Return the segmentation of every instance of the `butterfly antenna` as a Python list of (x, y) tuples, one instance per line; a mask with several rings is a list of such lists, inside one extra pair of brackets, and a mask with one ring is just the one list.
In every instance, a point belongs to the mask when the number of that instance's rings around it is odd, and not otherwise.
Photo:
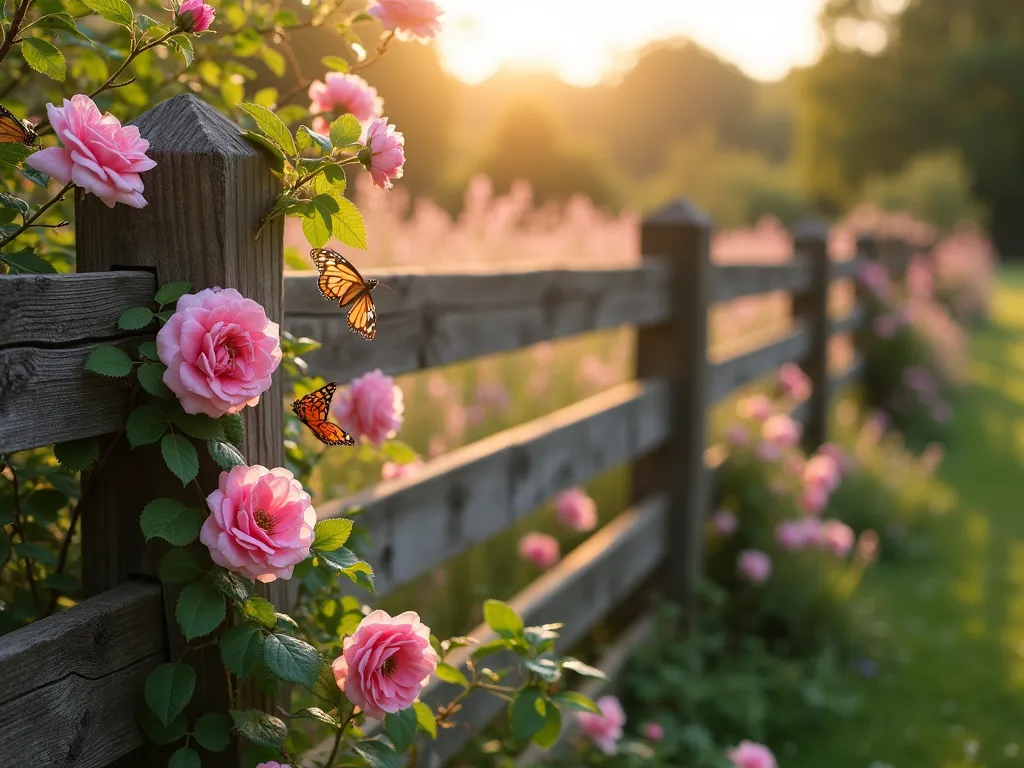
[(378, 285), (386, 288), (394, 294), (397, 295), (395, 291), (388, 285), (384, 283), (380, 282), (379, 281)]

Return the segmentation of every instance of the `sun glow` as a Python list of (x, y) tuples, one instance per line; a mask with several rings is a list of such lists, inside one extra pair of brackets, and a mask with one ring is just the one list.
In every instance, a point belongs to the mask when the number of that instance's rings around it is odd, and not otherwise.
[(440, 44), (445, 66), (464, 81), (480, 82), (504, 66), (520, 69), (552, 71), (568, 82), (580, 85), (592, 85), (630, 59), (631, 53), (649, 41), (674, 36), (687, 36), (743, 69), (749, 75), (763, 80), (781, 78), (792, 66), (812, 63), (821, 49), (815, 17), (824, 0), (632, 0), (628, 3), (613, 3), (608, 0), (441, 0), (447, 14)]

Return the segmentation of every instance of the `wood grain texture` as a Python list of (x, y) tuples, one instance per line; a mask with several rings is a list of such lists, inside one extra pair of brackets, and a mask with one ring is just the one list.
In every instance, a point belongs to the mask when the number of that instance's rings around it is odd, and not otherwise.
[[(159, 284), (180, 279), (192, 283), (194, 292), (211, 287), (233, 288), (262, 305), (273, 322), (283, 321), (283, 226), (280, 219), (270, 224), (257, 241), (253, 235), (280, 187), (263, 152), (242, 138), (238, 127), (193, 95), (180, 95), (159, 104), (134, 121), (150, 143), (149, 154), (158, 165), (143, 176), (148, 206), (137, 211), (120, 205), (110, 210), (93, 196), (77, 193), (78, 267), (80, 272), (101, 272), (124, 267), (153, 270)], [(197, 503), (195, 487), (186, 488), (166, 470), (155, 446), (131, 452), (122, 440), (82, 501), (83, 588), (88, 595), (103, 592), (135, 574), (154, 575), (163, 546), (158, 542), (143, 543), (138, 524), (139, 510), (154, 497), (178, 498), (190, 504)], [(282, 376), (275, 376), (272, 388), (263, 395), (258, 406), (241, 411), (247, 429), (243, 452), (249, 464), (283, 466), (283, 405)], [(215, 648), (207, 648), (192, 656), (199, 677), (190, 712), (225, 711), (228, 705), (223, 665)], [(172, 655), (185, 644), (172, 613), (178, 590), (165, 588), (164, 608)], [(221, 470), (201, 451), (200, 487), (214, 489)], [(204, 767), (237, 766), (238, 751), (234, 747), (221, 754), (204, 756)], [(243, 688), (239, 707), (250, 705), (271, 708), (272, 702)], [(273, 586), (268, 594), (286, 610), (285, 588)], [(154, 763), (151, 757), (133, 756), (136, 765)]]
[(809, 344), (805, 352), (795, 360), (811, 382), (811, 396), (806, 402), (807, 413), (801, 440), (805, 450), (809, 455), (827, 440), (829, 412), (831, 402), (828, 363), (828, 347), (830, 332), (830, 323), (828, 311), (829, 288), (831, 283), (831, 263), (828, 250), (828, 228), (825, 222), (818, 220), (808, 220), (797, 226), (794, 233), (794, 246), (798, 254), (809, 261), (812, 279), (805, 290), (793, 292), (792, 315), (795, 325), (803, 325), (808, 331)]
[(100, 274), (10, 275), (0, 277), (0, 348), (38, 343), (66, 346), (76, 342), (119, 338), (133, 334), (117, 329), (117, 321), (124, 310), (139, 305), (150, 306), (156, 289), (155, 277), (151, 273), (139, 271), (117, 271)]
[(343, 311), (318, 293), (314, 274), (291, 273), (285, 277), (285, 329), (297, 336), (308, 336), (323, 342), (323, 348), (306, 356), (311, 368), (327, 379), (343, 382), (376, 367), (392, 375), (510, 350), (543, 341), (627, 324), (648, 325), (664, 320), (669, 310), (665, 269), (660, 264), (630, 268), (582, 270), (564, 269), (442, 273), (372, 272), (396, 292), (378, 289), (373, 295), (379, 311), (377, 340), (369, 343), (349, 332)]
[[(84, 368), (86, 359), (98, 344), (81, 344), (64, 348), (14, 347), (0, 350), (0, 454), (47, 445), (57, 442), (100, 435), (119, 429), (125, 422), (130, 386), (123, 380), (87, 373)], [(109, 343), (134, 356), (139, 342), (148, 337), (135, 337)]]
[(767, 345), (735, 355), (723, 360), (717, 360), (712, 363), (711, 378), (711, 402), (718, 402), (728, 396), (737, 388), (756, 379), (785, 362), (798, 360), (805, 354), (810, 344), (810, 336), (805, 326), (798, 326), (783, 337)]
[(806, 290), (810, 287), (811, 271), (809, 263), (801, 261), (781, 264), (738, 264), (716, 265), (712, 268), (713, 278), (711, 300), (716, 303), (733, 300), (741, 297), (779, 291), (797, 292)]
[(4, 738), (0, 740), (0, 765), (22, 765), (29, 754), (33, 766), (103, 766), (143, 744), (134, 721), (145, 674), (166, 659), (161, 588), (154, 583), (130, 582), (72, 608), (0, 638), (0, 676), (5, 681), (0, 694), (0, 715)]
[(341, 515), (346, 509), (363, 508), (359, 523), (367, 528), (372, 542), (367, 558), (376, 571), (378, 596), (385, 594), (495, 534), (547, 501), (553, 494), (657, 447), (668, 437), (668, 407), (666, 382), (653, 381), (643, 383), (629, 382), (538, 419), (491, 436), (430, 462), (416, 477), (379, 484), (365, 493), (318, 507), (320, 519)]

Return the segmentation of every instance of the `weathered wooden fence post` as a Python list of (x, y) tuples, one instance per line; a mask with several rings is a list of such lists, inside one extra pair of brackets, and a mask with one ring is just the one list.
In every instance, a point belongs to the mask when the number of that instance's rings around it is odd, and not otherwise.
[(703, 524), (709, 509), (709, 486), (703, 458), (707, 443), (708, 376), (708, 316), (711, 288), (710, 241), (711, 219), (687, 201), (680, 200), (670, 204), (644, 221), (641, 234), (641, 252), (645, 259), (666, 258), (671, 265), (672, 314), (668, 324), (640, 329), (637, 337), (636, 378), (669, 377), (672, 383), (670, 392), (671, 438), (667, 446), (635, 464), (633, 500), (667, 489), (671, 500), (668, 535), (669, 547), (668, 593), (687, 607), (691, 626), (696, 616), (696, 590), (703, 570)]
[(807, 419), (804, 425), (803, 442), (806, 452), (811, 453), (827, 441), (830, 400), (830, 387), (828, 366), (829, 316), (828, 312), (831, 265), (828, 250), (828, 227), (823, 221), (809, 220), (797, 225), (794, 231), (794, 246), (797, 258), (808, 260), (811, 270), (811, 280), (806, 291), (792, 294), (792, 313), (794, 321), (802, 321), (806, 326), (810, 340), (809, 352), (799, 363), (811, 382), (812, 392), (807, 407)]
[[(78, 270), (82, 272), (137, 268), (156, 272), (158, 283), (179, 280), (191, 282), (196, 291), (213, 286), (230, 287), (263, 305), (272, 321), (283, 321), (283, 230), (280, 220), (265, 229), (259, 241), (253, 238), (259, 219), (267, 212), (279, 186), (263, 153), (243, 139), (238, 128), (208, 105), (192, 95), (180, 95), (158, 105), (135, 120), (158, 166), (143, 176), (147, 206), (139, 211), (122, 205), (109, 209), (95, 197), (79, 193), (76, 202)], [(82, 504), (83, 586), (87, 596), (109, 589), (133, 576), (155, 576), (163, 547), (143, 544), (138, 517), (145, 503), (159, 496), (177, 497), (192, 505), (203, 505), (197, 486), (185, 487), (164, 468), (157, 444), (131, 451), (121, 438), (98, 476), (91, 479), (89, 492)], [(271, 467), (283, 465), (282, 390), (278, 374), (274, 387), (262, 397), (259, 406), (242, 411), (246, 427), (244, 452), (249, 463)], [(215, 647), (188, 655), (199, 675), (192, 707), (196, 712), (226, 711), (228, 703), (225, 675)], [(172, 658), (185, 646), (174, 617), (175, 589), (165, 589), (165, 607)], [(215, 488), (220, 469), (203, 455), (199, 478), (205, 490)], [(204, 755), (204, 765), (238, 765), (238, 749), (219, 755)], [(242, 692), (249, 704), (269, 705), (268, 697)]]

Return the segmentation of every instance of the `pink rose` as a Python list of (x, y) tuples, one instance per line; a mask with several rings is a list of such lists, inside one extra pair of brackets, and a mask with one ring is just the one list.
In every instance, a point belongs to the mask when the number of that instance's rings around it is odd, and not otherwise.
[(270, 761), (266, 762), (263, 762), (257, 765), (256, 768), (290, 768), (289, 765), (280, 763), (275, 761)]
[(404, 135), (396, 130), (394, 125), (388, 125), (386, 116), (373, 120), (367, 131), (366, 145), (359, 153), (359, 159), (370, 174), (374, 184), (384, 189), (391, 189), (393, 179), (401, 178), (404, 171)]
[(559, 494), (554, 501), (556, 515), (560, 523), (575, 531), (584, 532), (593, 530), (597, 525), (597, 509), (594, 501), (582, 488), (573, 488)]
[(820, 486), (808, 486), (801, 492), (798, 503), (801, 509), (805, 514), (815, 516), (821, 514), (827, 506), (830, 494), (827, 488)]
[(818, 541), (819, 546), (829, 551), (838, 558), (845, 558), (850, 554), (855, 542), (855, 534), (849, 526), (838, 520), (828, 520), (821, 523)]
[(719, 509), (712, 515), (711, 520), (712, 526), (717, 533), (723, 536), (728, 536), (735, 532), (738, 526), (738, 521), (734, 513), (726, 509)]
[(802, 520), (783, 520), (778, 523), (775, 528), (775, 538), (780, 547), (787, 551), (796, 551), (804, 548), (807, 544), (807, 529)]
[(201, 0), (184, 0), (178, 9), (175, 20), (177, 27), (186, 32), (201, 33), (209, 28), (215, 17), (215, 9)]
[(783, 396), (797, 402), (806, 401), (811, 395), (812, 387), (810, 380), (801, 368), (796, 364), (788, 362), (780, 367), (777, 376), (777, 382)]
[(145, 154), (149, 146), (135, 126), (122, 126), (113, 115), (101, 114), (95, 103), (86, 95), (79, 94), (63, 102), (62, 108), (47, 103), (47, 114), (62, 147), (49, 147), (29, 155), (25, 162), (33, 168), (46, 174), (63, 183), (73, 182), (77, 186), (97, 196), (110, 208), (119, 203), (142, 209), (147, 203), (142, 194), (144, 187), (139, 174), (155, 167), (156, 163)]
[(644, 733), (647, 740), (653, 743), (659, 743), (664, 739), (665, 733), (664, 728), (658, 723), (651, 722), (646, 724), (644, 728)]
[(595, 701), (602, 714), (590, 712), (579, 712), (577, 718), (581, 731), (589, 738), (592, 743), (608, 755), (615, 755), (618, 750), (617, 742), (623, 738), (623, 727), (626, 722), (626, 716), (618, 699), (612, 695), (606, 695)]
[(737, 403), (736, 410), (739, 417), (745, 419), (752, 419), (758, 421), (765, 421), (772, 415), (774, 408), (769, 398), (762, 394), (757, 394), (742, 399)]
[(799, 441), (802, 430), (800, 424), (786, 414), (777, 414), (767, 419), (762, 428), (762, 435), (765, 440), (778, 448), (783, 449), (795, 447)]
[(416, 40), (424, 42), (436, 36), (440, 29), (440, 19), (443, 12), (439, 6), (431, 0), (375, 0), (375, 3), (368, 8), (367, 12), (378, 19), (384, 29), (395, 31), (399, 40)]
[(834, 443), (826, 443), (819, 448), (819, 454), (831, 457), (839, 469), (840, 477), (848, 474), (853, 468), (853, 463), (851, 459), (844, 450), (838, 445)]
[(790, 477), (797, 478), (801, 477), (806, 465), (806, 461), (801, 455), (793, 453), (786, 457), (785, 468), (786, 472)]
[[(351, 114), (362, 124), (367, 124), (373, 119), (380, 116), (383, 106), (383, 101), (378, 95), (376, 89), (369, 85), (366, 80), (357, 75), (338, 72), (328, 72), (325, 77), (325, 82), (318, 80), (312, 82), (308, 90), (308, 95), (311, 100), (309, 111), (316, 116), (322, 113)], [(328, 121), (319, 116), (314, 119), (313, 129), (324, 134), (330, 129)]]
[(376, 369), (352, 381), (346, 390), (337, 393), (332, 404), (332, 412), (340, 425), (359, 439), (379, 446), (386, 440), (395, 436), (403, 421), (404, 405), (402, 392), (391, 377)]
[(826, 453), (821, 452), (807, 461), (803, 470), (803, 481), (806, 487), (823, 487), (829, 492), (833, 492), (838, 488), (841, 478), (841, 471), (840, 467), (834, 458)]
[(351, 702), (359, 707), (371, 718), (383, 720), (386, 713), (395, 713), (409, 708), (430, 679), (439, 660), (429, 641), (430, 629), (421, 622), (417, 613), (409, 611), (393, 617), (381, 610), (377, 610), (364, 617), (355, 632), (344, 640), (343, 653), (332, 664), (336, 682)]
[(741, 425), (733, 425), (726, 431), (726, 441), (731, 445), (738, 448), (748, 447), (750, 443), (750, 434), (748, 430)]
[(769, 578), (772, 568), (771, 559), (764, 551), (749, 549), (740, 553), (738, 560), (738, 568), (741, 574), (749, 581), (754, 584), (762, 584)]
[(755, 456), (759, 461), (766, 462), (774, 462), (779, 460), (782, 454), (780, 448), (776, 445), (767, 441), (761, 441), (757, 446), (755, 450)]
[(537, 532), (530, 532), (523, 536), (518, 545), (518, 550), (521, 557), (538, 567), (545, 570), (554, 566), (560, 558), (560, 546), (558, 540), (549, 535)]
[(766, 746), (743, 739), (738, 746), (727, 751), (727, 756), (736, 768), (777, 768), (777, 762), (772, 752)]
[(381, 472), (381, 479), (384, 481), (399, 479), (416, 475), (422, 470), (423, 464), (422, 460), (416, 459), (414, 461), (402, 464), (394, 462), (386, 462), (382, 465)]
[(310, 497), (289, 471), (283, 468), (268, 469), (262, 466), (237, 466), (220, 474), (218, 486), (206, 499), (211, 514), (201, 528), (200, 541), (209, 548), (213, 560), (216, 564), (249, 578), (265, 582), (291, 578), (294, 566), (309, 556), (316, 516)]
[(186, 413), (204, 414), (213, 418), (238, 412), (248, 405), (257, 405), (261, 394), (270, 389), (272, 376), (282, 358), (278, 324), (270, 321), (261, 306), (232, 289), (209, 288), (194, 294), (187, 294), (178, 299), (176, 311), (157, 334), (158, 357), (167, 367), (162, 380), (175, 393)]
[(892, 286), (887, 273), (883, 265), (876, 261), (868, 261), (861, 266), (858, 278), (861, 283), (874, 298), (881, 300), (886, 300), (891, 296)]

